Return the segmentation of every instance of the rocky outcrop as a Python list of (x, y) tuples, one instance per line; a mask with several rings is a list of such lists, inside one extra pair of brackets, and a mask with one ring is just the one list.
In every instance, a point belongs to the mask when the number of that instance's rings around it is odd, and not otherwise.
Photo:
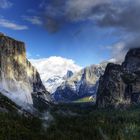
[(124, 104), (129, 104), (133, 103), (137, 104), (140, 103), (140, 48), (136, 48), (134, 49), (130, 49), (125, 58), (125, 60), (121, 65), (111, 64), (113, 63), (108, 64), (104, 74), (100, 79), (99, 82), (99, 86), (97, 94), (97, 98), (96, 103), (98, 107), (119, 106), (117, 105)]
[(67, 79), (72, 77), (74, 73), (72, 71), (68, 70), (66, 76), (65, 74), (64, 78), (66, 81)]
[(60, 87), (59, 86), (53, 95), (52, 93), (52, 97), (54, 101), (59, 102), (70, 102), (78, 99), (84, 97), (88, 96), (95, 95), (97, 87), (98, 87), (98, 82), (99, 78), (104, 72), (106, 65), (106, 63), (104, 63), (100, 65), (93, 65), (89, 67), (87, 67), (82, 70), (66, 80)]
[(16, 102), (16, 103), (24, 105), (29, 104), (33, 104), (33, 102), (31, 94), (33, 92), (40, 92), (45, 91), (45, 94), (43, 94), (47, 100), (47, 94), (48, 94), (41, 80), (38, 72), (37, 71), (26, 58), (26, 52), (24, 43), (11, 38), (6, 36), (2, 34), (0, 34), (0, 90), (3, 91), (4, 89), (6, 96), (7, 96)]

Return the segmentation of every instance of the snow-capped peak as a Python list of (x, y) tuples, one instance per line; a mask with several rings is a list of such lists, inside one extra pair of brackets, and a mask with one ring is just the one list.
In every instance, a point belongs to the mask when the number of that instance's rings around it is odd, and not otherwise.
[(72, 73), (75, 73), (81, 70), (83, 68), (76, 64), (75, 63), (72, 59), (69, 59), (55, 56), (51, 56), (53, 57), (38, 59), (30, 59), (31, 63), (36, 67), (40, 74), (42, 80), (47, 90), (51, 93), (55, 92), (56, 88), (60, 86), (64, 81), (66, 78), (72, 76)]

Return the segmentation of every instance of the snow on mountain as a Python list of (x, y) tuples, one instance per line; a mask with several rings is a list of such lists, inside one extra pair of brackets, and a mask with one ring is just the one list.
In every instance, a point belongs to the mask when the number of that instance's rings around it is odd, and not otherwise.
[(117, 59), (112, 58), (112, 59), (107, 60), (100, 63), (101, 64), (93, 65), (86, 67), (78, 72), (73, 74), (73, 76), (65, 80), (56, 90), (52, 95), (52, 100), (54, 100), (56, 102), (68, 102), (79, 99), (80, 98), (88, 96), (96, 96), (96, 91), (97, 93), (99, 79), (104, 73), (106, 67), (108, 63), (121, 63), (116, 60)]
[(74, 63), (76, 62), (74, 62), (72, 59), (62, 58), (63, 57), (52, 56), (53, 57), (38, 59), (30, 59), (31, 63), (36, 67), (40, 74), (42, 80), (47, 90), (51, 93), (55, 92), (56, 89), (64, 82), (67, 77), (72, 76), (72, 73), (75, 73), (81, 70), (83, 68)]
[(67, 102), (75, 100), (83, 97), (95, 95), (98, 87), (98, 81), (101, 75), (103, 75), (105, 68), (107, 64), (107, 62), (104, 62), (104, 63), (97, 65), (92, 65), (83, 69), (76, 73), (71, 77), (66, 80), (58, 87), (54, 94), (52, 94), (52, 99), (57, 102)]

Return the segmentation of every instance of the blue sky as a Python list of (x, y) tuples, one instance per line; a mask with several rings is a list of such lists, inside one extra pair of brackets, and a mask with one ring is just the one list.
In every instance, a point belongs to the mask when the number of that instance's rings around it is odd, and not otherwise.
[[(124, 31), (124, 29), (128, 28), (126, 24), (119, 23), (124, 26), (120, 28), (120, 26), (115, 24), (113, 26), (111, 23), (107, 22), (102, 23), (100, 19), (106, 16), (104, 11), (100, 10), (95, 10), (100, 6), (107, 5), (111, 1), (107, 0), (103, 1), (105, 2), (94, 0), (87, 0), (87, 2), (83, 2), (79, 7), (80, 0), (68, 0), (67, 3), (62, 0), (65, 3), (58, 3), (59, 0), (4, 0), (0, 0), (0, 31), (16, 39), (24, 41), (26, 44), (27, 53), (29, 58), (46, 58), (52, 56), (59, 56), (67, 58), (73, 59), (78, 65), (85, 66), (92, 64), (96, 64), (104, 60), (107, 60), (113, 57), (118, 54), (114, 53), (122, 50), (125, 46), (125, 38), (122, 39), (122, 35), (124, 36), (127, 32), (127, 35), (131, 36), (132, 31)], [(86, 9), (92, 9), (92, 12), (88, 10)], [(72, 10), (77, 12), (73, 13), (72, 14)], [(75, 4), (77, 6), (75, 9)], [(117, 6), (120, 8), (120, 5)], [(71, 11), (67, 10), (72, 9)], [(113, 4), (110, 6), (114, 6)], [(109, 8), (110, 4), (107, 8)], [(117, 20), (111, 19), (115, 21)]]

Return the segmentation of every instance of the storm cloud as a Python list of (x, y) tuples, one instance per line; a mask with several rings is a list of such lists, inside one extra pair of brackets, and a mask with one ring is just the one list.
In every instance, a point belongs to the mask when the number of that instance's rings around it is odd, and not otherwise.
[(85, 0), (87, 1), (79, 0), (51, 0), (48, 4), (48, 0), (44, 0), (40, 5), (40, 9), (41, 7), (44, 11), (44, 14), (46, 18), (45, 25), (49, 32), (55, 32), (61, 29), (65, 24), (76, 23), (80, 22), (89, 21), (94, 23), (93, 26), (97, 26), (101, 28), (113, 28), (114, 30), (121, 39), (114, 45), (112, 45), (112, 50), (118, 47), (114, 47), (123, 42), (123, 47), (120, 47), (122, 48), (118, 50), (118, 53), (122, 52), (126, 52), (129, 48), (134, 47), (139, 47), (140, 45), (140, 1), (138, 0)]

